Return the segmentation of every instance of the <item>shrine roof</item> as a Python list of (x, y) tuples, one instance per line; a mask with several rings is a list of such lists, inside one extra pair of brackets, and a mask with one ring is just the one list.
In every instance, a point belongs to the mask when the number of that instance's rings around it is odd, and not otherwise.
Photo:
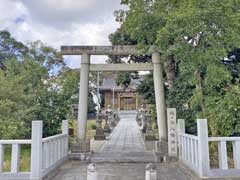
[[(107, 90), (112, 90), (114, 89), (116, 91), (124, 91), (124, 87), (122, 86), (117, 85), (117, 83), (115, 79), (113, 78), (105, 78), (103, 81), (103, 82), (99, 89), (102, 91)], [(141, 80), (142, 79), (131, 79), (130, 86), (129, 84), (128, 89), (136, 90), (137, 86), (140, 84)]]

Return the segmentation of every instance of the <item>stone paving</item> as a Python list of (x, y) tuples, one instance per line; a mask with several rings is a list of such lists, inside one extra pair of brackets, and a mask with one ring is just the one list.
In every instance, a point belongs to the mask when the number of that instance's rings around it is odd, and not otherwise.
[[(145, 168), (146, 164), (144, 163), (97, 163), (98, 180), (145, 180)], [(199, 180), (193, 175), (189, 172), (188, 172), (184, 169), (177, 163), (173, 163), (169, 164), (158, 164), (157, 167), (158, 180)], [(87, 172), (87, 168), (88, 164), (86, 163), (82, 163), (74, 161), (67, 163), (63, 166), (57, 175), (53, 180), (86, 180)]]
[(129, 113), (120, 113), (120, 121), (116, 127), (111, 135), (109, 140), (105, 145), (102, 150), (104, 152), (144, 152), (145, 148), (143, 140), (140, 133), (139, 127), (135, 119), (136, 117), (136, 112), (131, 112)]
[(120, 115), (120, 119), (121, 119), (117, 126), (116, 126), (109, 139), (103, 147), (100, 152), (95, 153), (92, 158), (91, 162), (155, 162), (156, 160), (155, 154), (151, 152), (147, 152), (145, 148), (144, 142), (140, 132), (139, 126), (137, 125), (136, 118), (136, 113), (135, 111), (132, 111), (128, 112), (121, 112)]
[[(155, 162), (156, 158), (154, 153), (147, 151), (144, 144), (140, 131), (135, 119), (136, 115), (135, 111), (130, 113), (120, 113), (121, 120), (113, 132), (109, 139), (101, 149), (100, 152), (95, 153), (90, 161), (96, 163), (97, 169), (99, 175), (97, 180), (145, 180), (145, 167), (147, 162)], [(85, 163), (78, 161), (68, 161), (59, 169), (55, 178), (51, 178), (51, 180), (86, 180), (87, 172), (87, 167), (90, 163)], [(167, 163), (163, 164), (157, 164), (158, 180), (198, 180), (190, 171), (186, 170), (181, 166), (177, 163)]]

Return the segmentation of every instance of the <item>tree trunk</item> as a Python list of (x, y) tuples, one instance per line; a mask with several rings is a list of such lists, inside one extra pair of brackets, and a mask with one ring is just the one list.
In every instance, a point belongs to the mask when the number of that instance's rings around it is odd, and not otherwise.
[(203, 115), (204, 116), (206, 115), (206, 111), (204, 103), (203, 90), (202, 82), (203, 80), (201, 76), (201, 66), (198, 66), (194, 73), (194, 74), (196, 81), (196, 88), (199, 93), (200, 99), (200, 104)]
[(170, 56), (169, 56), (166, 63), (165, 62), (165, 66), (167, 81), (169, 86), (169, 90), (172, 90), (175, 77), (175, 63), (174, 56), (172, 55)]

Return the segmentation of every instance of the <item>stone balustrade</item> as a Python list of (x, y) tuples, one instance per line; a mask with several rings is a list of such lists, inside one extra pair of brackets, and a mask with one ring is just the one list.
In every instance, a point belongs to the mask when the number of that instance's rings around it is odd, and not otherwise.
[[(179, 158), (181, 162), (182, 162), (198, 174), (200, 178), (219, 178), (240, 177), (240, 137), (208, 137), (208, 127), (206, 119), (197, 119), (197, 136), (188, 134), (185, 133), (185, 129), (184, 120), (178, 120), (178, 130), (179, 152)], [(211, 154), (209, 154), (209, 142), (215, 142), (218, 146), (218, 152), (214, 152), (218, 154), (219, 167), (215, 168), (210, 166), (210, 160)], [(234, 168), (229, 168), (228, 156), (227, 149), (227, 142), (231, 142), (233, 147), (232, 157), (233, 157)]]
[[(0, 140), (0, 180), (40, 180), (49, 175), (53, 171), (61, 165), (67, 159), (68, 155), (68, 121), (63, 121), (62, 126), (62, 134), (57, 135), (45, 138), (42, 138), (42, 121), (32, 121), (32, 136), (31, 140)], [(31, 157), (30, 172), (20, 172), (20, 153), (21, 145), (25, 145), (27, 144), (31, 145)], [(12, 145), (11, 162), (11, 168), (10, 172), (3, 172), (4, 160), (4, 150), (6, 145)]]

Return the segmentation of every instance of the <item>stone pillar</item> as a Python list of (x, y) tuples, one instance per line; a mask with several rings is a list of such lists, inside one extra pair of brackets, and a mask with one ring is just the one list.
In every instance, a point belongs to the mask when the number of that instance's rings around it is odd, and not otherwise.
[(148, 165), (147, 163), (145, 170), (146, 170), (145, 175), (145, 180), (157, 180), (157, 173), (156, 166), (154, 164), (150, 163)]
[(79, 96), (78, 111), (78, 140), (83, 141), (87, 140), (86, 139), (86, 132), (87, 120), (88, 102), (88, 95), (89, 77), (89, 71), (90, 59), (90, 55), (86, 54), (83, 54), (82, 57), (81, 61), (80, 80)]
[(32, 121), (32, 132), (31, 136), (32, 141), (31, 148), (31, 166), (30, 179), (33, 180), (41, 180), (42, 178), (42, 159), (43, 155), (42, 146), (42, 132), (43, 126), (42, 121)]
[(154, 84), (155, 94), (156, 108), (157, 114), (157, 118), (159, 134), (159, 140), (167, 140), (167, 128), (166, 115), (165, 100), (164, 89), (163, 70), (163, 66), (160, 60), (160, 54), (156, 52), (152, 54), (152, 60), (154, 69), (153, 72)]
[(88, 168), (87, 169), (87, 180), (98, 180), (98, 175), (96, 167), (96, 164), (89, 164)]
[[(198, 142), (198, 146), (199, 162), (199, 166), (198, 170), (200, 178), (206, 177), (208, 176), (209, 168), (210, 170), (209, 154), (208, 131), (208, 126), (207, 119), (197, 119), (197, 126)], [(228, 163), (225, 160), (226, 164)], [(218, 165), (221, 167), (221, 164)]]

